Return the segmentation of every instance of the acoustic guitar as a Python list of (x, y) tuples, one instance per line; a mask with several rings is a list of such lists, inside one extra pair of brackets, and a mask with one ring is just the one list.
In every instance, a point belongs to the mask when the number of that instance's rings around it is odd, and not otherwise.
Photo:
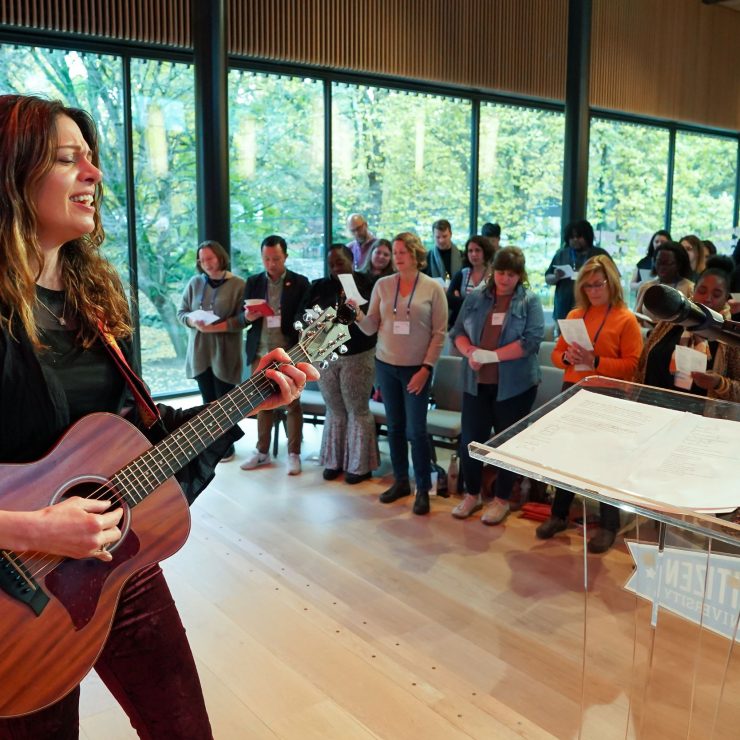
[[(123, 508), (122, 538), (109, 549), (114, 559), (107, 563), (94, 558), (70, 559), (42, 553), (0, 550), (0, 634), (5, 635), (0, 651), (0, 717), (12, 717), (39, 710), (63, 697), (85, 678), (105, 645), (122, 588), (134, 573), (175, 553), (184, 544), (190, 529), (189, 505), (173, 475), (273, 393), (276, 387), (261, 371), (206, 408), (153, 447), (141, 432), (120, 416), (104, 413), (90, 414), (73, 425), (45, 457), (31, 464), (0, 464), (0, 509), (19, 511), (38, 510), (72, 496), (106, 499)], [(354, 320), (353, 310), (344, 306), (337, 310), (315, 308), (306, 313), (311, 323), (301, 331), (299, 343), (288, 353), (293, 362), (319, 362), (338, 349), (341, 353), (349, 336), (348, 324)]]

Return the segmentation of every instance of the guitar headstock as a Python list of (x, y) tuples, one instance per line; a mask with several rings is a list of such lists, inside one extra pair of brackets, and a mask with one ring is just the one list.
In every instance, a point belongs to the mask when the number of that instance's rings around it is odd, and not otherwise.
[(310, 322), (304, 327), (300, 322), (296, 322), (295, 328), (299, 330), (300, 336), (298, 344), (305, 354), (308, 362), (317, 363), (328, 359), (333, 360), (337, 357), (335, 350), (342, 354), (347, 351), (344, 343), (350, 338), (349, 325), (355, 320), (354, 311), (348, 307), (341, 306), (338, 311), (332, 307), (322, 310), (317, 306), (306, 311), (304, 315), (304, 321)]

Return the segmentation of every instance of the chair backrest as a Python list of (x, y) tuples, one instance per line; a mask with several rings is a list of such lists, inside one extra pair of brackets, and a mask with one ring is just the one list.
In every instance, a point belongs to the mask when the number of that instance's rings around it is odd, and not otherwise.
[(564, 371), (559, 368), (548, 366), (541, 366), (542, 379), (538, 389), (533, 408), (534, 409), (538, 408), (560, 394), (563, 380)]
[(556, 343), (555, 341), (543, 341), (540, 345), (538, 353), (538, 364), (541, 366), (553, 366), (551, 355)]
[(431, 395), (438, 409), (461, 411), (463, 387), (462, 382), (463, 369), (462, 364), (463, 358), (456, 356), (440, 356), (435, 369), (431, 389)]

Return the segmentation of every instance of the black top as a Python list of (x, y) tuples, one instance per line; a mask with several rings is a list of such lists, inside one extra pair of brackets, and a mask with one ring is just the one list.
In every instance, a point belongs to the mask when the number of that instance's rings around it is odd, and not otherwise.
[[(338, 278), (328, 277), (312, 281), (308, 294), (306, 308), (318, 305), (323, 309), (336, 306), (345, 301), (345, 295)], [(366, 336), (354, 323), (349, 327), (350, 339), (346, 344), (347, 350), (345, 356), (361, 353), (374, 348), (377, 341), (377, 334)], [(361, 272), (353, 272), (353, 276), (360, 294), (368, 300), (372, 292), (372, 288), (375, 281), (369, 276)]]
[[(646, 361), (644, 384), (675, 391), (674, 377), (670, 370), (670, 365), (674, 350), (684, 330), (682, 326), (676, 325), (656, 344), (650, 350)], [(684, 391), (695, 395), (706, 396), (706, 391), (693, 383), (691, 388)], [(710, 351), (713, 355), (716, 350), (716, 343), (710, 343)]]

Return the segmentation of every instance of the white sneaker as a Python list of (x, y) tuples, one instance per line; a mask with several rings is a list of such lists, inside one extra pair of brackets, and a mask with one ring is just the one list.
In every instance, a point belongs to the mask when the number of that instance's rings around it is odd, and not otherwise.
[(251, 470), (263, 465), (270, 463), (271, 457), (269, 453), (262, 453), (256, 450), (239, 466), (243, 470)]
[(480, 496), (466, 493), (461, 501), (452, 510), (452, 516), (459, 519), (463, 519), (467, 518), (482, 508), (482, 504)]
[(488, 525), (496, 525), (504, 521), (510, 511), (510, 506), (508, 502), (498, 498), (495, 498), (486, 508), (481, 518), (481, 523)]
[(300, 455), (295, 453), (289, 453), (288, 458), (288, 475), (296, 475), (300, 474), (302, 469)]

